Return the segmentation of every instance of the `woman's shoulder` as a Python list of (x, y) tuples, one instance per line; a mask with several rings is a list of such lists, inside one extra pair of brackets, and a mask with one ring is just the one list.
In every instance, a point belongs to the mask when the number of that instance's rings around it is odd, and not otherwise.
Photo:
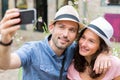
[(111, 80), (119, 75), (120, 75), (120, 59), (119, 58), (115, 56), (111, 56), (110, 60), (111, 58), (111, 66), (109, 70), (107, 72), (103, 80)]
[(75, 71), (74, 64), (73, 60), (71, 63), (71, 64), (68, 69), (68, 73), (69, 71), (70, 73)]
[(115, 56), (111, 56), (112, 65), (115, 66), (120, 66), (120, 59), (119, 58)]
[(117, 70), (119, 67), (119, 71), (120, 70), (119, 66), (120, 68), (120, 59), (119, 58), (115, 56), (111, 56), (111, 67), (112, 71), (115, 70)]
[(79, 73), (74, 67), (74, 63), (73, 61), (69, 67), (67, 75), (67, 78), (71, 80), (81, 80), (79, 74)]

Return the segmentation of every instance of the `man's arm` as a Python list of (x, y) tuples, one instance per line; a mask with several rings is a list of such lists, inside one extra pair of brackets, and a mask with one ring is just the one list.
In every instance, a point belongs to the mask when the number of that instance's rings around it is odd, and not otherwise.
[[(20, 59), (18, 55), (14, 53), (10, 53), (10, 46), (6, 47), (0, 45), (0, 69), (4, 69), (4, 70), (8, 69), (12, 69), (19, 68), (21, 64), (21, 63)], [(9, 48), (8, 49), (8, 47), (9, 47)]]
[(0, 46), (0, 68), (3, 69), (17, 68), (20, 67), (21, 63), (20, 59), (17, 54), (12, 54), (10, 51), (11, 45), (7, 45), (7, 46), (3, 44), (7, 44), (11, 42), (12, 38), (17, 30), (18, 30), (20, 26), (12, 26), (20, 22), (20, 19), (18, 18), (14, 18), (17, 17), (21, 14), (19, 14), (19, 10), (17, 9), (9, 9), (11, 10), (7, 10), (4, 17), (3, 18), (0, 22), (0, 43), (1, 41)]
[(105, 73), (111, 66), (111, 61), (110, 56), (111, 58), (111, 52), (107, 53), (109, 52), (105, 51), (101, 53), (100, 53), (97, 58), (94, 65), (94, 69), (92, 70), (95, 70), (96, 74), (99, 73)]

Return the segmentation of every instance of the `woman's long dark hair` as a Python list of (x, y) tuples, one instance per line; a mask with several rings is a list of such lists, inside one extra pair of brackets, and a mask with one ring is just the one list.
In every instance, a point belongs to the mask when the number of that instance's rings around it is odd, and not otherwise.
[[(109, 48), (104, 41), (104, 40), (99, 37), (100, 39), (100, 47), (92, 57), (91, 59), (92, 59), (89, 65), (88, 63), (84, 57), (85, 56), (80, 55), (79, 52), (79, 43), (78, 43), (81, 37), (87, 28), (81, 31), (79, 36), (78, 37), (77, 41), (76, 52), (74, 56), (74, 65), (75, 69), (79, 72), (84, 72), (86, 68), (86, 66), (90, 66), (91, 72), (90, 71), (90, 76), (91, 78), (95, 78), (99, 77), (102, 73), (100, 74), (96, 74), (95, 71), (93, 71), (94, 64), (97, 57), (102, 51), (109, 51)], [(88, 33), (88, 35), (89, 35), (89, 34)]]

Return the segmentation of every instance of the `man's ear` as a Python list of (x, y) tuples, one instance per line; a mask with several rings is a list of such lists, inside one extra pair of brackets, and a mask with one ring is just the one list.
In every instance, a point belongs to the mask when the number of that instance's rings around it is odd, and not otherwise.
[(48, 28), (50, 32), (51, 33), (52, 33), (54, 26), (53, 24), (50, 24)]

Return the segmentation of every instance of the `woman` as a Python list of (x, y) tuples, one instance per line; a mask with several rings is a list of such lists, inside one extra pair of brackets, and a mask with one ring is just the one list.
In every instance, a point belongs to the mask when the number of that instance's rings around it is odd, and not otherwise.
[(100, 17), (96, 19), (91, 22), (88, 26), (81, 30), (80, 34), (77, 41), (78, 41), (78, 44), (75, 56), (74, 55), (74, 59), (68, 70), (67, 78), (70, 80), (120, 80), (120, 59), (116, 58), (118, 57), (112, 56), (111, 55), (111, 59), (112, 65), (109, 70), (105, 73), (102, 73), (96, 74), (93, 68), (93, 66), (98, 55), (103, 51), (104, 51), (104, 50), (109, 52), (110, 48), (111, 48), (110, 39), (112, 37), (113, 33), (113, 29), (112, 27), (104, 18)]

